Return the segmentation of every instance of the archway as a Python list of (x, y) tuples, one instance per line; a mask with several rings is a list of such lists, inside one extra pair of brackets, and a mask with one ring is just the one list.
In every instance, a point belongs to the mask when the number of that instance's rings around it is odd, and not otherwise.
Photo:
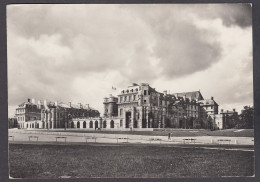
[(80, 122), (78, 120), (77, 124), (77, 128), (80, 128)]
[(98, 121), (95, 121), (95, 129), (98, 128)]
[(129, 128), (129, 125), (131, 121), (131, 112), (126, 112), (125, 114), (126, 118), (125, 116), (126, 120), (125, 127), (128, 128)]
[(106, 120), (104, 120), (103, 124), (103, 128), (107, 128), (106, 127), (107, 123), (106, 125)]
[(86, 121), (84, 121), (83, 124), (83, 128), (86, 128)]
[(90, 121), (89, 126), (89, 128), (93, 128), (93, 121)]
[(114, 128), (114, 121), (112, 119), (110, 123), (110, 128)]

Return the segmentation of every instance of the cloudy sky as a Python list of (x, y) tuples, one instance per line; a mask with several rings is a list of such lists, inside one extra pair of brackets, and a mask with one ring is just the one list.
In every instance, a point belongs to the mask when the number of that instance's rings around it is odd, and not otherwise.
[[(200, 90), (205, 99), (213, 96), (222, 109), (241, 109), (243, 105), (253, 105), (252, 37), (252, 12), (250, 4), (177, 4), (164, 4), (157, 5), (150, 5), (8, 5), (7, 10), (8, 78), (8, 92), (9, 116), (13, 116), (15, 106), (30, 98), (48, 100), (88, 104), (103, 113), (103, 108), (102, 104), (103, 98), (111, 93), (115, 95), (132, 83), (148, 83), (159, 91), (168, 90), (172, 93), (177, 92), (195, 91)], [(116, 92), (112, 90), (112, 86), (117, 88)]]

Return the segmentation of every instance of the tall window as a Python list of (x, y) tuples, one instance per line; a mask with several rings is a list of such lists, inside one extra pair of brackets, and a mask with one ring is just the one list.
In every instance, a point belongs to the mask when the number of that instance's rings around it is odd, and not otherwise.
[(123, 125), (123, 120), (120, 120), (120, 127), (124, 126)]
[(130, 102), (132, 98), (130, 97), (132, 96), (129, 96), (129, 100)]
[(136, 95), (134, 95), (133, 98), (133, 100), (136, 100)]
[(144, 90), (144, 95), (147, 95), (147, 90)]
[(123, 109), (120, 109), (120, 115), (121, 117), (123, 113)]

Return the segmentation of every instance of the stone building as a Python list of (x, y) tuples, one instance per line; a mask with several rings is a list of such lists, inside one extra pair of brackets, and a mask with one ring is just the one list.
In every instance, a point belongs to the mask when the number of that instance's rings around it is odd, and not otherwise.
[(35, 121), (40, 121), (41, 119), (41, 113), (42, 105), (37, 104), (35, 103), (35, 99), (28, 99), (27, 102), (24, 102), (17, 107), (16, 110), (15, 116), (17, 120), (18, 124), (20, 128), (27, 128), (31, 126), (32, 127), (34, 127), (35, 123)]
[[(104, 116), (106, 120), (112, 116), (118, 120), (120, 128), (208, 128), (207, 119), (209, 112), (207, 105), (208, 100), (205, 100), (200, 92), (201, 91), (179, 93), (167, 94), (167, 90), (162, 93), (157, 91), (146, 83), (142, 83), (140, 84), (133, 84), (127, 88), (123, 90), (118, 94), (118, 98), (114, 96), (110, 95), (110, 97), (104, 99)], [(218, 105), (212, 98), (214, 111), (213, 116), (217, 111)]]
[(87, 105), (83, 105), (80, 103), (76, 105), (71, 103), (67, 104), (65, 103), (51, 102), (47, 102), (45, 99), (44, 102), (38, 101), (36, 105), (34, 99), (28, 99), (28, 102), (22, 104), (17, 107), (16, 112), (16, 116), (20, 128), (40, 128), (44, 129), (65, 128), (75, 128), (73, 118), (86, 118), (99, 117), (100, 113), (96, 110), (92, 108)]
[[(42, 104), (39, 100), (36, 105), (34, 101), (21, 104), (17, 109), (16, 115), (21, 128), (44, 128), (48, 129), (61, 128), (70, 128), (89, 129), (106, 128), (110, 129), (115, 128), (125, 129), (138, 128), (179, 128), (190, 129), (195, 128), (199, 129), (202, 128), (206, 129), (223, 128), (224, 124), (219, 121), (225, 117), (218, 116), (218, 105), (214, 99), (204, 99), (200, 91), (177, 93), (170, 94), (165, 91), (162, 93), (157, 91), (148, 84), (147, 83), (135, 84), (135, 83), (120, 92), (117, 96), (109, 95), (109, 97), (105, 97), (103, 102), (104, 108), (104, 116), (100, 118), (100, 113), (96, 110), (86, 105), (79, 104), (75, 105), (70, 103), (69, 104), (54, 102), (50, 102), (44, 101)], [(30, 108), (31, 109), (23, 110), (26, 108)]]

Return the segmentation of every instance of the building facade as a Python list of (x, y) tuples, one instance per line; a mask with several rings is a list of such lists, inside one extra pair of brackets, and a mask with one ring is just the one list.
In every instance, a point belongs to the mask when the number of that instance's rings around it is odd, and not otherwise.
[(20, 128), (40, 128), (45, 129), (68, 128), (75, 128), (73, 118), (87, 118), (100, 117), (100, 113), (96, 110), (92, 108), (88, 105), (83, 105), (80, 103), (76, 105), (69, 103), (47, 102), (46, 100), (42, 102), (38, 100), (37, 105), (34, 100), (28, 99), (28, 102), (23, 103), (18, 106), (16, 110), (16, 117)]
[[(201, 91), (167, 94), (167, 91), (160, 93), (146, 83), (139, 84), (133, 84), (120, 92), (117, 97), (111, 95), (107, 98), (104, 98), (104, 118), (110, 118), (111, 116), (119, 118), (121, 128), (206, 128), (211, 126), (208, 123), (208, 117), (213, 117), (218, 111), (218, 104), (213, 99), (213, 98), (205, 100), (200, 92)], [(213, 114), (210, 109), (213, 105)]]
[(214, 98), (208, 99), (204, 99), (200, 91), (177, 93), (170, 94), (165, 91), (162, 93), (157, 91), (148, 84), (147, 83), (135, 84), (135, 83), (123, 90), (116, 96), (110, 95), (103, 100), (104, 112), (103, 117), (100, 117), (100, 113), (88, 105), (65, 103), (51, 102), (43, 101), (45, 102), (38, 101), (36, 105), (34, 98), (33, 100), (28, 99), (28, 102), (22, 103), (16, 110), (16, 117), (20, 128), (41, 128), (45, 129), (66, 128), (80, 128), (84, 129), (111, 128), (129, 129), (134, 128), (163, 128), (204, 129), (221, 129), (225, 128), (225, 122), (223, 121), (225, 117), (224, 113), (218, 114), (218, 105)]

